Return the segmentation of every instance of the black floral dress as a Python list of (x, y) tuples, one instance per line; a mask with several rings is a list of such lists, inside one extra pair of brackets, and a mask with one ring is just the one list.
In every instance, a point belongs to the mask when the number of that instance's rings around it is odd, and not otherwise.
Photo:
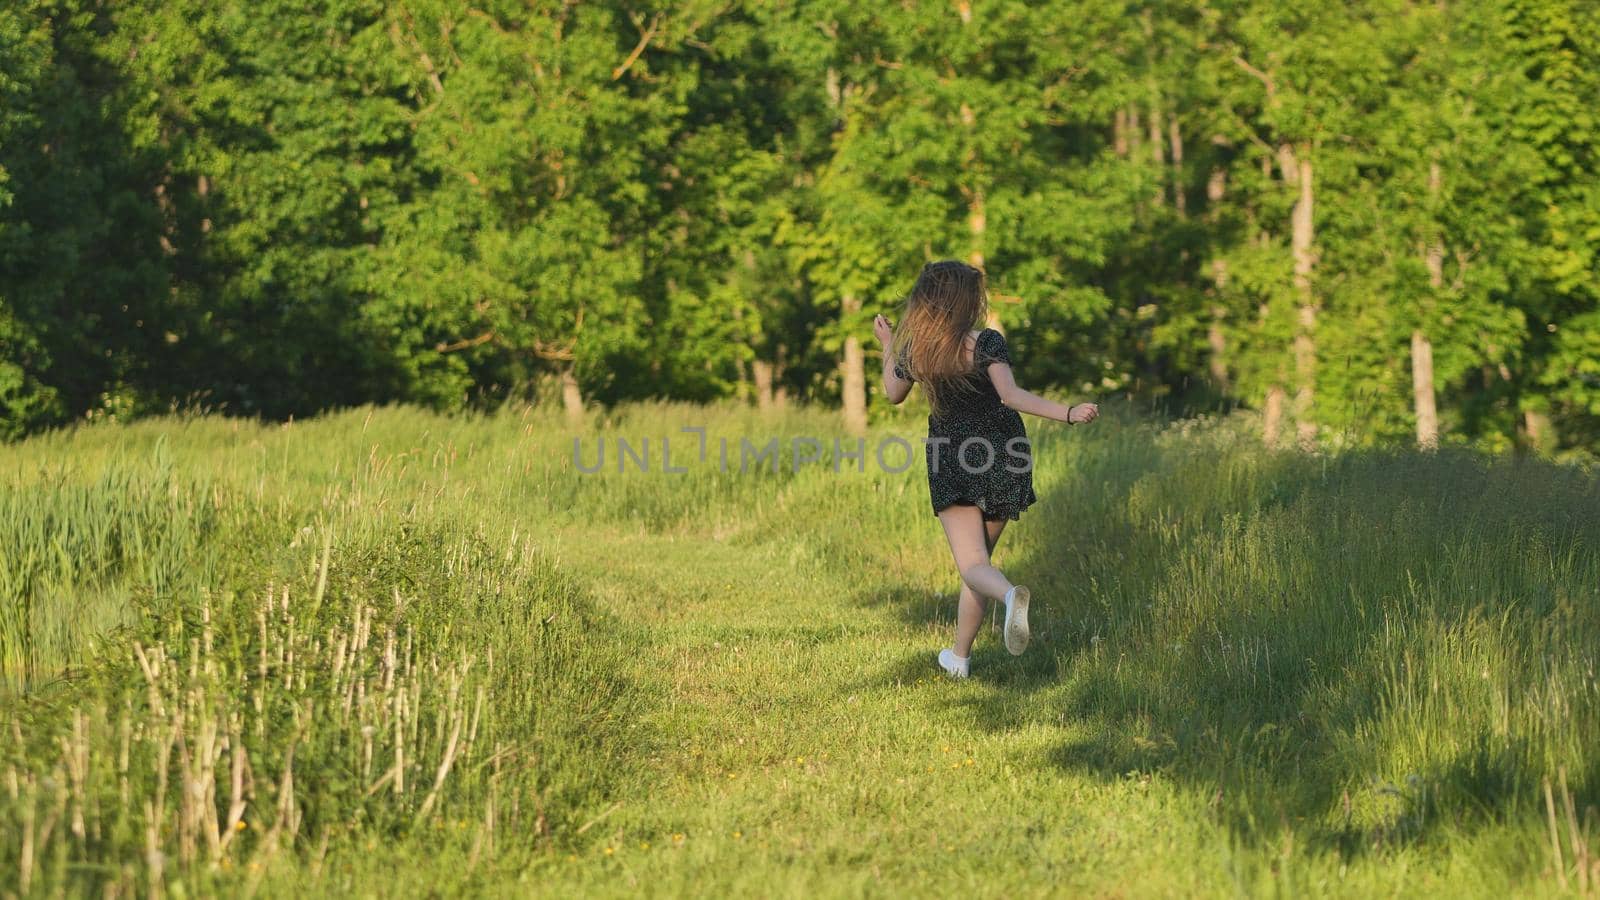
[[(973, 390), (948, 389), (941, 396), (940, 413), (929, 417), (929, 434), (925, 448), (931, 504), (935, 514), (952, 505), (978, 506), (986, 520), (1014, 520), (1037, 499), (1032, 486), (1032, 450), (1020, 415), (1002, 403), (987, 371), (992, 362), (1010, 363), (1005, 337), (994, 329), (985, 329), (977, 335), (974, 356), (975, 371), (969, 376)], [(896, 376), (913, 381), (902, 361), (895, 362)]]

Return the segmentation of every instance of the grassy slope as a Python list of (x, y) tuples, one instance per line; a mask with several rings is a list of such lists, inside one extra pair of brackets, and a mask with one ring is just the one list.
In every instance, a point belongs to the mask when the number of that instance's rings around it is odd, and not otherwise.
[[(934, 678), (930, 656), (948, 637), (953, 577), (916, 468), (899, 475), (810, 467), (798, 474), (723, 476), (703, 464), (682, 475), (571, 472), (569, 434), (540, 419), (450, 420), (383, 410), (271, 430), (222, 422), (158, 423), (50, 437), (13, 448), (18, 493), (40, 485), (39, 468), (70, 450), (74, 464), (28, 510), (158, 459), (175, 498), (210, 496), (213, 521), (198, 537), (182, 530), (129, 558), (209, 558), (201, 572), (108, 564), (102, 573), (38, 574), (36, 596), (118, 598), (148, 594), (145, 613), (71, 680), (48, 680), (49, 662), (95, 655), (81, 639), (42, 651), (31, 697), (6, 701), (32, 740), (7, 758), (12, 771), (44, 775), (74, 706), (148, 703), (122, 645), (166, 630), (201, 589), (248, 591), (263, 579), (314, 595), (320, 537), (328, 539), (332, 573), (318, 628), (348, 627), (333, 611), (364, 598), (416, 595), (394, 619), (448, 660), (494, 648), (516, 661), (484, 681), (494, 734), (468, 749), (427, 816), (417, 816), (444, 742), (422, 740), (408, 795), (340, 788), (317, 777), (350, 766), (359, 731), (334, 727), (301, 755), (295, 852), (265, 852), (278, 794), (264, 785), (247, 817), (257, 824), (216, 864), (168, 865), (164, 877), (219, 889), (242, 877), (272, 892), (408, 889), (882, 894), (906, 889), (1056, 894), (1541, 893), (1558, 889), (1543, 814), (1541, 779), (1565, 768), (1579, 812), (1600, 792), (1600, 704), (1595, 682), (1600, 491), (1591, 476), (1564, 468), (1463, 458), (1266, 456), (1224, 424), (1185, 433), (1105, 422), (1091, 431), (1041, 431), (1040, 506), (1003, 538), (1000, 564), (1040, 596), (1034, 649), (1014, 660), (982, 636), (969, 683)], [(740, 411), (635, 407), (596, 427), (634, 439), (704, 423), (717, 436), (833, 434), (828, 419), (800, 414), (769, 422)], [(149, 883), (135, 818), (119, 825), (131, 835), (38, 854), (34, 884)], [(245, 739), (255, 759), (281, 761), (288, 725)], [(310, 680), (295, 702), (324, 702), (333, 687)], [(451, 718), (443, 699), (425, 721), (442, 736)], [(0, 865), (18, 866), (16, 838), (0, 838)], [(26, 804), (0, 793), (0, 810), (20, 824)], [(96, 874), (75, 860), (123, 863)], [(60, 621), (41, 600), (35, 619)]]

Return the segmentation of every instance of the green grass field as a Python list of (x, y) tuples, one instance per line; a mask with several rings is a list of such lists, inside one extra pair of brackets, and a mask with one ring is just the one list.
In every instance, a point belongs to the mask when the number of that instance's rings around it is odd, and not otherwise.
[[(86, 427), (0, 448), (0, 895), (390, 894), (1105, 895), (1527, 896), (1600, 893), (1600, 483), (1592, 472), (1530, 460), (1402, 453), (1267, 454), (1243, 420), (1152, 426), (1109, 415), (1090, 429), (1037, 425), (1039, 504), (1005, 534), (996, 561), (1035, 594), (1035, 645), (1015, 659), (985, 630), (967, 683), (937, 678), (932, 655), (948, 641), (956, 583), (918, 464), (900, 474), (821, 463), (739, 474), (715, 466), (716, 441), (836, 435), (833, 416), (797, 410), (774, 419), (737, 407), (632, 406), (575, 430), (540, 412), (454, 419), (406, 409), (359, 410), (280, 427), (205, 417)], [(571, 440), (581, 432), (588, 463), (598, 436), (651, 439), (651, 470), (575, 469)], [(713, 462), (691, 461), (689, 424), (708, 428)], [(666, 435), (686, 473), (662, 473), (658, 440)], [(919, 422), (902, 417), (873, 433), (919, 437)]]

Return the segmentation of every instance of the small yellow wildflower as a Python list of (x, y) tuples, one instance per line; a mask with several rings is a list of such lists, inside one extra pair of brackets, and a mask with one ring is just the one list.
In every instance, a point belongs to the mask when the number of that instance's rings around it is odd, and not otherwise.
[(615, 848), (609, 846), (604, 848), (604, 854), (609, 856), (614, 854)]
[(246, 830), (248, 826), (246, 822), (242, 820), (235, 823), (235, 831), (242, 831)]
[(641, 849), (648, 850), (650, 847), (650, 843), (647, 841), (641, 841), (640, 845)]
[(742, 831), (735, 830), (733, 833), (733, 838), (736, 840), (742, 839)]

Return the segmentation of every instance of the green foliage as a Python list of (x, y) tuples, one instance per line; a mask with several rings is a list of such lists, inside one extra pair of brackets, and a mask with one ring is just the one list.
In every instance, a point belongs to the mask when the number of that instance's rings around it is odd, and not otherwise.
[[(872, 6), (834, 1), (651, 4), (337, 0), (289, 3), (24, 0), (0, 13), (0, 430), (6, 439), (86, 416), (136, 414), (194, 405), (278, 419), (364, 402), (411, 401), (446, 410), (549, 397), (545, 384), (563, 378), (569, 401), (752, 399), (769, 387), (805, 401), (838, 398), (842, 347), (901, 299), (926, 258), (981, 259), (1028, 385), (1155, 401), (1176, 412), (1263, 405), (1270, 391), (1308, 389), (1304, 418), (1324, 445), (1408, 440), (1413, 433), (1411, 334), (1430, 340), (1444, 441), (1589, 453), (1600, 438), (1600, 382), (1590, 370), (1600, 303), (1600, 12), (1581, 0), (1297, 7), (1246, 0), (1134, 10), (1106, 0)], [(1293, 215), (1299, 196), (1289, 158), (1315, 171), (1308, 276), (1296, 282)]]
[(157, 245), (158, 206), (147, 190), (159, 160), (140, 152), (127, 135), (126, 96), (102, 35), (112, 26), (98, 5), (70, 0), (29, 0), (0, 11), (0, 244), (0, 436), (9, 437), (58, 421), (64, 416), (116, 407), (159, 363), (159, 335), (164, 322), (164, 267)]

